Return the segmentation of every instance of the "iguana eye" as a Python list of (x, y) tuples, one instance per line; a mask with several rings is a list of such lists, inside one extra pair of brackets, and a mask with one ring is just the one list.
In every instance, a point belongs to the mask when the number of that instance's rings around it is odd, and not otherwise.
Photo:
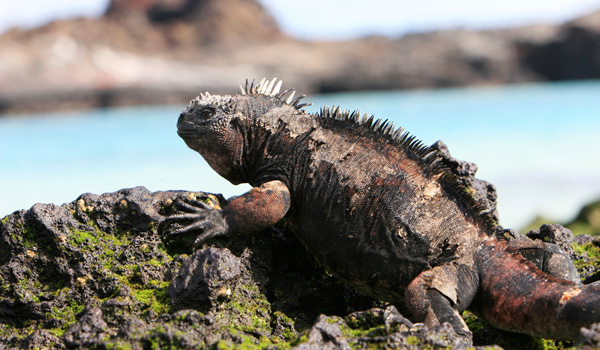
[(204, 107), (200, 110), (199, 114), (201, 118), (206, 119), (211, 118), (215, 113), (215, 108), (211, 107)]

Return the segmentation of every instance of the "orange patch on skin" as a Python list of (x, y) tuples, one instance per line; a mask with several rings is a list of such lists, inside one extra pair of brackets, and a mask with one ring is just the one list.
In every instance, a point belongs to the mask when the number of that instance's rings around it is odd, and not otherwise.
[(564, 292), (559, 300), (559, 304), (562, 305), (563, 305), (566, 303), (574, 297), (581, 293), (581, 289), (576, 288), (574, 289), (568, 290)]
[(436, 181), (432, 181), (428, 184), (427, 184), (423, 190), (423, 194), (425, 198), (429, 199), (435, 197), (441, 193), (441, 188), (440, 184)]
[(283, 218), (286, 214), (290, 205), (289, 191), (284, 183), (278, 180), (263, 183), (260, 187), (254, 187), (248, 192), (232, 200), (225, 209), (230, 225), (234, 226), (241, 232), (251, 232), (264, 229), (273, 225)]

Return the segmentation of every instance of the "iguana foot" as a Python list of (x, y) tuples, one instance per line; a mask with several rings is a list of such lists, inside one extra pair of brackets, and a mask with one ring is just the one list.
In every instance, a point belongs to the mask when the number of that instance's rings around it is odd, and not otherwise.
[(385, 310), (383, 315), (385, 328), (387, 334), (389, 334), (391, 329), (393, 325), (398, 325), (403, 324), (410, 328), (411, 328), (415, 325), (413, 323), (402, 315), (400, 313), (395, 306), (389, 305)]
[(169, 216), (162, 221), (159, 228), (166, 236), (171, 237), (189, 233), (202, 232), (195, 240), (192, 247), (195, 249), (202, 245), (205, 241), (216, 236), (225, 235), (228, 231), (228, 225), (221, 211), (213, 208), (206, 203), (196, 200), (190, 200), (185, 202), (175, 202), (173, 205), (180, 213)]
[(453, 264), (438, 266), (420, 273), (409, 285), (405, 292), (406, 306), (415, 319), (422, 322), (429, 328), (440, 326), (447, 322), (454, 330), (456, 334), (463, 338), (468, 339), (472, 338), (472, 334), (464, 320), (461, 316), (461, 312), (470, 304), (476, 293), (478, 284), (477, 275)]

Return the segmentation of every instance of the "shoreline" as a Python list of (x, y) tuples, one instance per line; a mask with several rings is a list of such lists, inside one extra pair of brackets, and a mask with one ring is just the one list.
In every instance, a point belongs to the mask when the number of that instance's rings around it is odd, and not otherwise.
[[(278, 77), (300, 92), (314, 94), (336, 92), (423, 89), (596, 79), (600, 77), (600, 31), (600, 10), (560, 25), (534, 25), (517, 28), (486, 30), (457, 29), (405, 35), (397, 38), (371, 37), (345, 41), (311, 42), (286, 37), (275, 27), (266, 31), (260, 28), (236, 33), (206, 32), (207, 28), (195, 28), (197, 22), (187, 19), (164, 23), (153, 23), (142, 13), (107, 14), (102, 18), (63, 20), (30, 30), (13, 29), (0, 36), (0, 114), (145, 104), (186, 103), (199, 92), (229, 93), (247, 78)], [(230, 13), (228, 20), (236, 24), (242, 14)], [(195, 38), (199, 34), (213, 39)]]

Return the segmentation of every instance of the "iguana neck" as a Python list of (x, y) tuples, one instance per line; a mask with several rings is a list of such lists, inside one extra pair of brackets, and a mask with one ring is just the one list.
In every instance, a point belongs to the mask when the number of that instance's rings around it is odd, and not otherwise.
[(305, 114), (292, 108), (272, 111), (266, 115), (253, 118), (236, 119), (232, 124), (238, 131), (241, 136), (242, 144), (241, 151), (236, 153), (233, 165), (241, 179), (255, 187), (267, 181), (280, 180), (290, 187), (292, 174), (299, 160), (304, 153), (302, 145), (306, 142), (307, 138), (314, 129), (305, 123), (298, 123), (295, 119), (300, 118)]

